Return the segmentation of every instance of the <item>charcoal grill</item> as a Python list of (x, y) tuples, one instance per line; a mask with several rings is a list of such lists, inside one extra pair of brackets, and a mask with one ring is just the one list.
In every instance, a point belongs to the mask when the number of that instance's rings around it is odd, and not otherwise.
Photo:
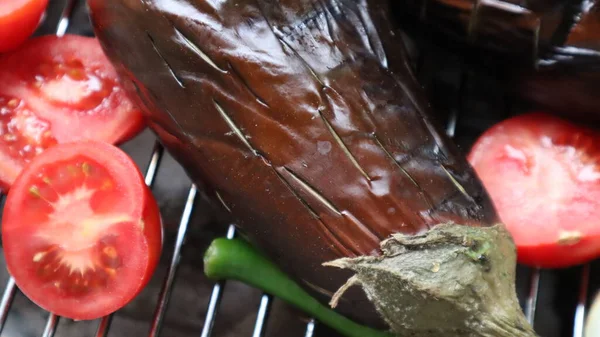
[[(206, 217), (207, 204), (202, 201), (201, 192), (188, 179), (183, 172), (150, 132), (146, 132), (122, 147), (145, 171), (145, 183), (152, 187), (161, 207), (166, 226), (166, 237), (163, 260), (153, 280), (144, 292), (128, 306), (114, 314), (93, 322), (75, 322), (61, 318), (37, 308), (20, 293), (13, 280), (4, 269), (0, 276), (8, 279), (0, 303), (0, 335), (5, 337), (54, 336), (123, 336), (132, 337), (143, 336), (260, 337), (279, 336), (290, 337), (337, 336), (332, 331), (286, 306), (271, 296), (233, 282), (213, 284), (202, 277), (201, 254), (213, 237), (225, 235), (232, 239), (235, 235), (235, 227)], [(418, 42), (414, 57), (419, 79), (429, 93), (441, 121), (445, 122), (447, 132), (465, 152), (478, 135), (491, 125), (524, 109), (524, 104), (506, 95), (495, 80), (500, 74), (492, 68), (478, 68), (432, 44)], [(597, 269), (597, 261), (587, 265), (556, 271), (535, 269), (517, 266), (517, 290), (521, 304), (528, 318), (540, 335), (545, 337), (566, 336), (581, 337), (588, 304), (600, 285), (600, 279), (593, 271)], [(84, 0), (50, 0), (50, 5), (36, 34), (62, 34), (69, 33), (92, 35)], [(186, 272), (187, 277), (178, 274), (178, 269), (186, 266), (196, 266)], [(177, 305), (177, 312), (169, 315), (169, 303)], [(188, 316), (187, 320), (179, 320), (179, 316)], [(198, 296), (203, 291), (207, 296)], [(176, 295), (178, 288), (184, 289)], [(242, 319), (247, 324), (239, 324)]]

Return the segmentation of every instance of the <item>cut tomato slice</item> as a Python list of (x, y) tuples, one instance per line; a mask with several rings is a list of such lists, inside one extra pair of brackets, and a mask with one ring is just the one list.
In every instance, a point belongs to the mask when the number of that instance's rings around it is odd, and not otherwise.
[(162, 245), (162, 229), (158, 206), (135, 163), (121, 150), (107, 143), (89, 141), (55, 145), (33, 159), (16, 181), (8, 195), (2, 221), (2, 240), (8, 269), (23, 293), (41, 307), (58, 315), (78, 320), (98, 318), (116, 311), (134, 298), (148, 282), (158, 263)]
[(104, 54), (98, 41), (93, 38), (69, 35), (63, 37), (47, 36), (34, 39), (18, 50), (0, 57), (0, 188), (8, 189), (24, 165), (45, 149), (55, 144), (83, 140), (97, 140), (115, 144), (126, 140), (138, 133), (144, 126), (141, 113), (126, 96), (118, 82), (116, 72)]
[(24, 42), (33, 34), (40, 21), (44, 11), (48, 4), (48, 0), (2, 0), (0, 3), (0, 53), (8, 51), (16, 48)]
[(600, 256), (600, 169), (599, 165), (600, 145), (600, 133), (543, 113), (531, 113), (512, 118), (497, 124), (482, 135), (471, 150), (469, 160), (488, 191), (501, 218), (513, 236), (518, 250), (518, 260), (522, 263), (546, 268), (570, 266), (586, 262)]

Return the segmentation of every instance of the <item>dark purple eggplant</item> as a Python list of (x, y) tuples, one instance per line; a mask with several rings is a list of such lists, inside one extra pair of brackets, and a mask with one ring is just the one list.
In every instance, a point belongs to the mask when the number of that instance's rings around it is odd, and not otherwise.
[(586, 69), (595, 68), (600, 70), (600, 17), (598, 0), (523, 0), (406, 0), (395, 3), (401, 16), (405, 20), (407, 28), (415, 19), (421, 24), (414, 29), (422, 29), (423, 25), (457, 41), (463, 42), (464, 46), (478, 48), (495, 53), (512, 66), (517, 64), (525, 68), (540, 68), (565, 66)]
[(242, 232), (302, 285), (355, 320), (376, 325), (379, 320), (399, 334), (419, 336), (533, 336), (533, 332), (521, 312), (515, 293), (515, 245), (499, 220), (489, 198), (471, 167), (429, 117), (429, 105), (411, 71), (396, 29), (388, 17), (389, 10), (381, 1), (333, 0), (88, 0), (96, 33), (121, 76), (124, 85), (145, 112), (150, 126), (194, 181), (206, 186), (235, 220)]
[[(513, 86), (521, 95), (533, 101), (559, 112), (575, 114), (580, 113), (574, 117), (583, 119), (586, 115), (594, 117), (597, 122), (600, 118), (600, 95), (596, 92), (600, 85), (600, 0), (588, 1), (581, 2), (581, 12), (577, 18), (576, 22), (571, 28), (563, 48), (563, 52), (560, 59), (557, 53), (552, 61), (538, 68), (536, 72), (526, 72), (512, 79)], [(584, 59), (576, 54), (588, 57), (587, 62), (580, 62)]]
[(506, 68), (504, 74), (510, 74), (506, 84), (508, 90), (539, 105), (559, 112), (580, 113), (600, 117), (600, 98), (593, 89), (600, 86), (600, 0), (529, 0), (523, 1), (507, 0), (407, 0), (396, 2), (397, 10), (406, 28), (423, 37), (423, 29), (432, 32), (427, 38), (461, 53), (473, 61), (490, 60)]

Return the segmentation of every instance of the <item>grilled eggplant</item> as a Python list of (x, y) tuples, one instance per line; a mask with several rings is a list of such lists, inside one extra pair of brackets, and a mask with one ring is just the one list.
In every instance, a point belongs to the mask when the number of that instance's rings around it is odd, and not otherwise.
[(510, 74), (507, 84), (509, 90), (533, 102), (558, 111), (577, 112), (600, 117), (600, 99), (593, 89), (600, 86), (600, 0), (530, 0), (526, 1), (504, 0), (407, 0), (395, 3), (406, 29), (412, 29), (412, 33), (422, 35), (424, 29), (436, 33), (427, 37), (476, 61), (483, 59), (493, 60), (507, 69)]
[(419, 336), (533, 336), (518, 304), (514, 290), (515, 252), (513, 241), (500, 223), (487, 194), (469, 165), (429, 117), (429, 106), (411, 71), (386, 7), (381, 1), (337, 0), (88, 0), (96, 33), (121, 76), (125, 87), (143, 108), (151, 127), (195, 182), (204, 184), (235, 220), (242, 232), (302, 285), (354, 319), (377, 326), (380, 317), (394, 332)]
[[(587, 70), (591, 67), (600, 68), (600, 2), (596, 0), (573, 1), (569, 0), (531, 0), (527, 1), (505, 0), (408, 0), (395, 3), (404, 20), (413, 24), (416, 20), (429, 28), (454, 38), (454, 42), (459, 41), (463, 42), (463, 47), (476, 47), (496, 53), (511, 65), (518, 64), (529, 68), (552, 67), (559, 65), (579, 67)], [(422, 25), (412, 26), (419, 29)]]

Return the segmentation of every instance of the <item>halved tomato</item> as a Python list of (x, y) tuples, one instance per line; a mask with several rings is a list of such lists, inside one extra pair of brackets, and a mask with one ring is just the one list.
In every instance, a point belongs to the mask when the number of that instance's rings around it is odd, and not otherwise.
[(0, 57), (0, 188), (8, 189), (26, 163), (45, 149), (55, 144), (83, 140), (98, 140), (115, 144), (126, 140), (138, 133), (144, 126), (141, 113), (127, 97), (118, 82), (116, 72), (104, 54), (98, 41), (93, 38), (69, 35), (63, 37), (47, 36), (33, 39), (18, 50)]
[(33, 34), (40, 21), (44, 11), (48, 4), (48, 0), (2, 0), (0, 3), (0, 53), (16, 48), (20, 45)]
[(93, 319), (112, 313), (132, 300), (145, 286), (156, 268), (162, 248), (162, 227), (157, 204), (134, 162), (120, 149), (107, 143), (88, 141), (55, 145), (33, 159), (15, 182), (8, 195), (2, 220), (2, 241), (8, 270), (23, 293), (41, 307), (58, 315), (78, 320)]
[(570, 266), (586, 262), (600, 256), (600, 132), (575, 125), (556, 117), (541, 113), (530, 113), (506, 120), (496, 125), (484, 133), (472, 148), (469, 159), (490, 195), (502, 220), (511, 232), (517, 246), (519, 263), (548, 268)]

